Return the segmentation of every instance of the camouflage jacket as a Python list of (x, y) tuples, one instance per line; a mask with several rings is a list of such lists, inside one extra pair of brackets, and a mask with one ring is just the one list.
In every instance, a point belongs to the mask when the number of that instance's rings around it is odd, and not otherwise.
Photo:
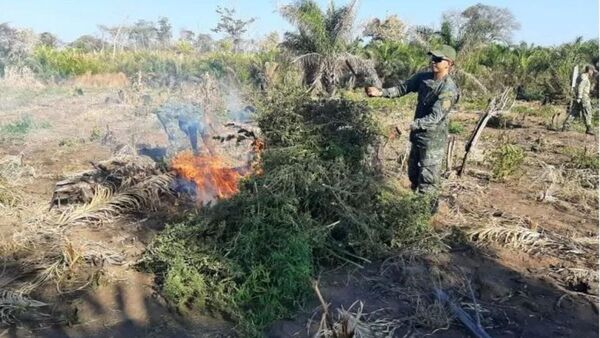
[(418, 101), (415, 113), (410, 139), (413, 144), (424, 146), (444, 146), (448, 132), (448, 115), (451, 109), (458, 100), (459, 96), (459, 91), (457, 86), (452, 78), (448, 76), (440, 80), (435, 80), (432, 72), (424, 72), (416, 74), (407, 80), (394, 87), (384, 89), (382, 94), (386, 97), (395, 97), (404, 95), (413, 92), (418, 92)]
[(577, 87), (577, 98), (580, 99), (589, 100), (590, 88), (591, 87), (590, 80), (588, 74), (584, 73), (580, 75)]

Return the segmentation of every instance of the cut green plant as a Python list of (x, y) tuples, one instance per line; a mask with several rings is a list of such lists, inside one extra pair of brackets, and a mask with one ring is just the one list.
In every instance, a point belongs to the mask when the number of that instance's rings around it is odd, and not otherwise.
[(360, 266), (371, 259), (384, 256), (391, 250), (423, 242), (429, 230), (429, 203), (424, 198), (399, 191), (376, 179), (368, 157), (368, 149), (377, 140), (378, 130), (366, 105), (346, 100), (312, 100), (300, 89), (279, 89), (270, 93), (261, 104), (258, 121), (267, 145), (261, 161), (262, 173), (243, 180), (238, 195), (201, 210), (199, 214), (182, 223), (170, 225), (150, 246), (140, 266), (157, 274), (163, 292), (172, 305), (184, 313), (192, 310), (215, 311), (223, 313), (237, 321), (242, 336), (262, 336), (261, 330), (272, 321), (292, 315), (310, 294), (310, 281), (325, 265), (344, 263)]

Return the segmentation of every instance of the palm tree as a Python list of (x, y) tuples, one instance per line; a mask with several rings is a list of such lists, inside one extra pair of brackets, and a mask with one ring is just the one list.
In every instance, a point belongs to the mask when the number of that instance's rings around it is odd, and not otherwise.
[(298, 56), (295, 60), (299, 65), (302, 71), (304, 84), (310, 86), (312, 90), (319, 90), (324, 89), (329, 95), (333, 94), (342, 74), (349, 70), (355, 73), (374, 73), (367, 62), (349, 52), (353, 23), (355, 18), (356, 0), (352, 1), (344, 6), (336, 8), (332, 0), (324, 13), (314, 0), (300, 0), (293, 4), (284, 6), (279, 10), (282, 16), (297, 28), (297, 32), (286, 32), (282, 45)]

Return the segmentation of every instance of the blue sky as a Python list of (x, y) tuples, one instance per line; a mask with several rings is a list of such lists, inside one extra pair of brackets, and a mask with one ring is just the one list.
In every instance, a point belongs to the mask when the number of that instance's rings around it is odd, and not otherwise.
[[(249, 28), (248, 37), (257, 38), (271, 31), (283, 32), (291, 27), (275, 12), (279, 5), (289, 3), (289, 0), (256, 0), (252, 1), (232, 0), (154, 0), (150, 1), (130, 0), (0, 0), (0, 22), (8, 22), (14, 26), (31, 28), (38, 33), (48, 31), (57, 35), (63, 40), (71, 41), (84, 34), (94, 34), (98, 32), (97, 24), (116, 25), (123, 23), (132, 23), (139, 19), (155, 20), (160, 16), (167, 16), (174, 27), (175, 37), (182, 28), (208, 33), (216, 25), (218, 18), (215, 12), (217, 5), (236, 8), (241, 17), (256, 17), (257, 21)], [(515, 32), (513, 38), (514, 42), (523, 41), (540, 45), (553, 45), (574, 40), (578, 36), (582, 36), (586, 39), (598, 38), (598, 0), (480, 0), (483, 4), (509, 8), (521, 24), (521, 29)], [(384, 17), (390, 14), (396, 14), (410, 25), (439, 25), (441, 14), (447, 10), (461, 10), (478, 2), (467, 0), (359, 0), (357, 23), (362, 23), (373, 17)], [(316, 0), (322, 4), (327, 4), (328, 0)], [(335, 0), (338, 5), (346, 2)]]

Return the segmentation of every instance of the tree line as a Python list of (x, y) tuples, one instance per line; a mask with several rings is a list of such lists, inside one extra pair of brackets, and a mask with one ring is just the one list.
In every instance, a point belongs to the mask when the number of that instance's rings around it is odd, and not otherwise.
[[(219, 65), (215, 68), (245, 67), (246, 81), (259, 84), (274, 69), (299, 69), (304, 84), (317, 93), (332, 95), (340, 88), (358, 86), (361, 82), (378, 80), (381, 85), (390, 85), (428, 67), (427, 50), (442, 44), (450, 45), (457, 50), (455, 76), (466, 93), (486, 94), (506, 86), (515, 87), (521, 99), (554, 101), (563, 99), (569, 94), (570, 78), (574, 66), (590, 63), (598, 66), (598, 39), (584, 41), (579, 37), (560, 45), (547, 47), (512, 41), (512, 34), (521, 26), (509, 9), (481, 4), (477, 4), (460, 11), (450, 11), (443, 13), (439, 27), (427, 26), (409, 26), (396, 15), (372, 19), (361, 26), (360, 34), (356, 34), (356, 0), (336, 7), (333, 3), (322, 9), (314, 0), (300, 0), (279, 8), (279, 14), (295, 28), (291, 31), (284, 32), (282, 40), (277, 32), (272, 32), (259, 41), (247, 40), (245, 34), (256, 19), (241, 16), (232, 8), (216, 7), (219, 23), (209, 32), (196, 32), (184, 29), (175, 38), (169, 18), (161, 17), (155, 21), (139, 20), (134, 23), (111, 26), (99, 25), (97, 35), (82, 35), (74, 41), (65, 43), (49, 32), (38, 34), (26, 29), (17, 29), (6, 23), (0, 24), (0, 66), (26, 66), (41, 74), (57, 74), (62, 77), (88, 71), (93, 73), (120, 70), (118, 66), (109, 67), (91, 66), (94, 59), (110, 57), (116, 59), (137, 53), (147, 58), (156, 57), (157, 52), (169, 60), (178, 55), (185, 55), (188, 61), (226, 55), (228, 62), (241, 63), (237, 65)], [(222, 33), (223, 39), (216, 40), (211, 33)], [(292, 67), (273, 67), (273, 63)]]

